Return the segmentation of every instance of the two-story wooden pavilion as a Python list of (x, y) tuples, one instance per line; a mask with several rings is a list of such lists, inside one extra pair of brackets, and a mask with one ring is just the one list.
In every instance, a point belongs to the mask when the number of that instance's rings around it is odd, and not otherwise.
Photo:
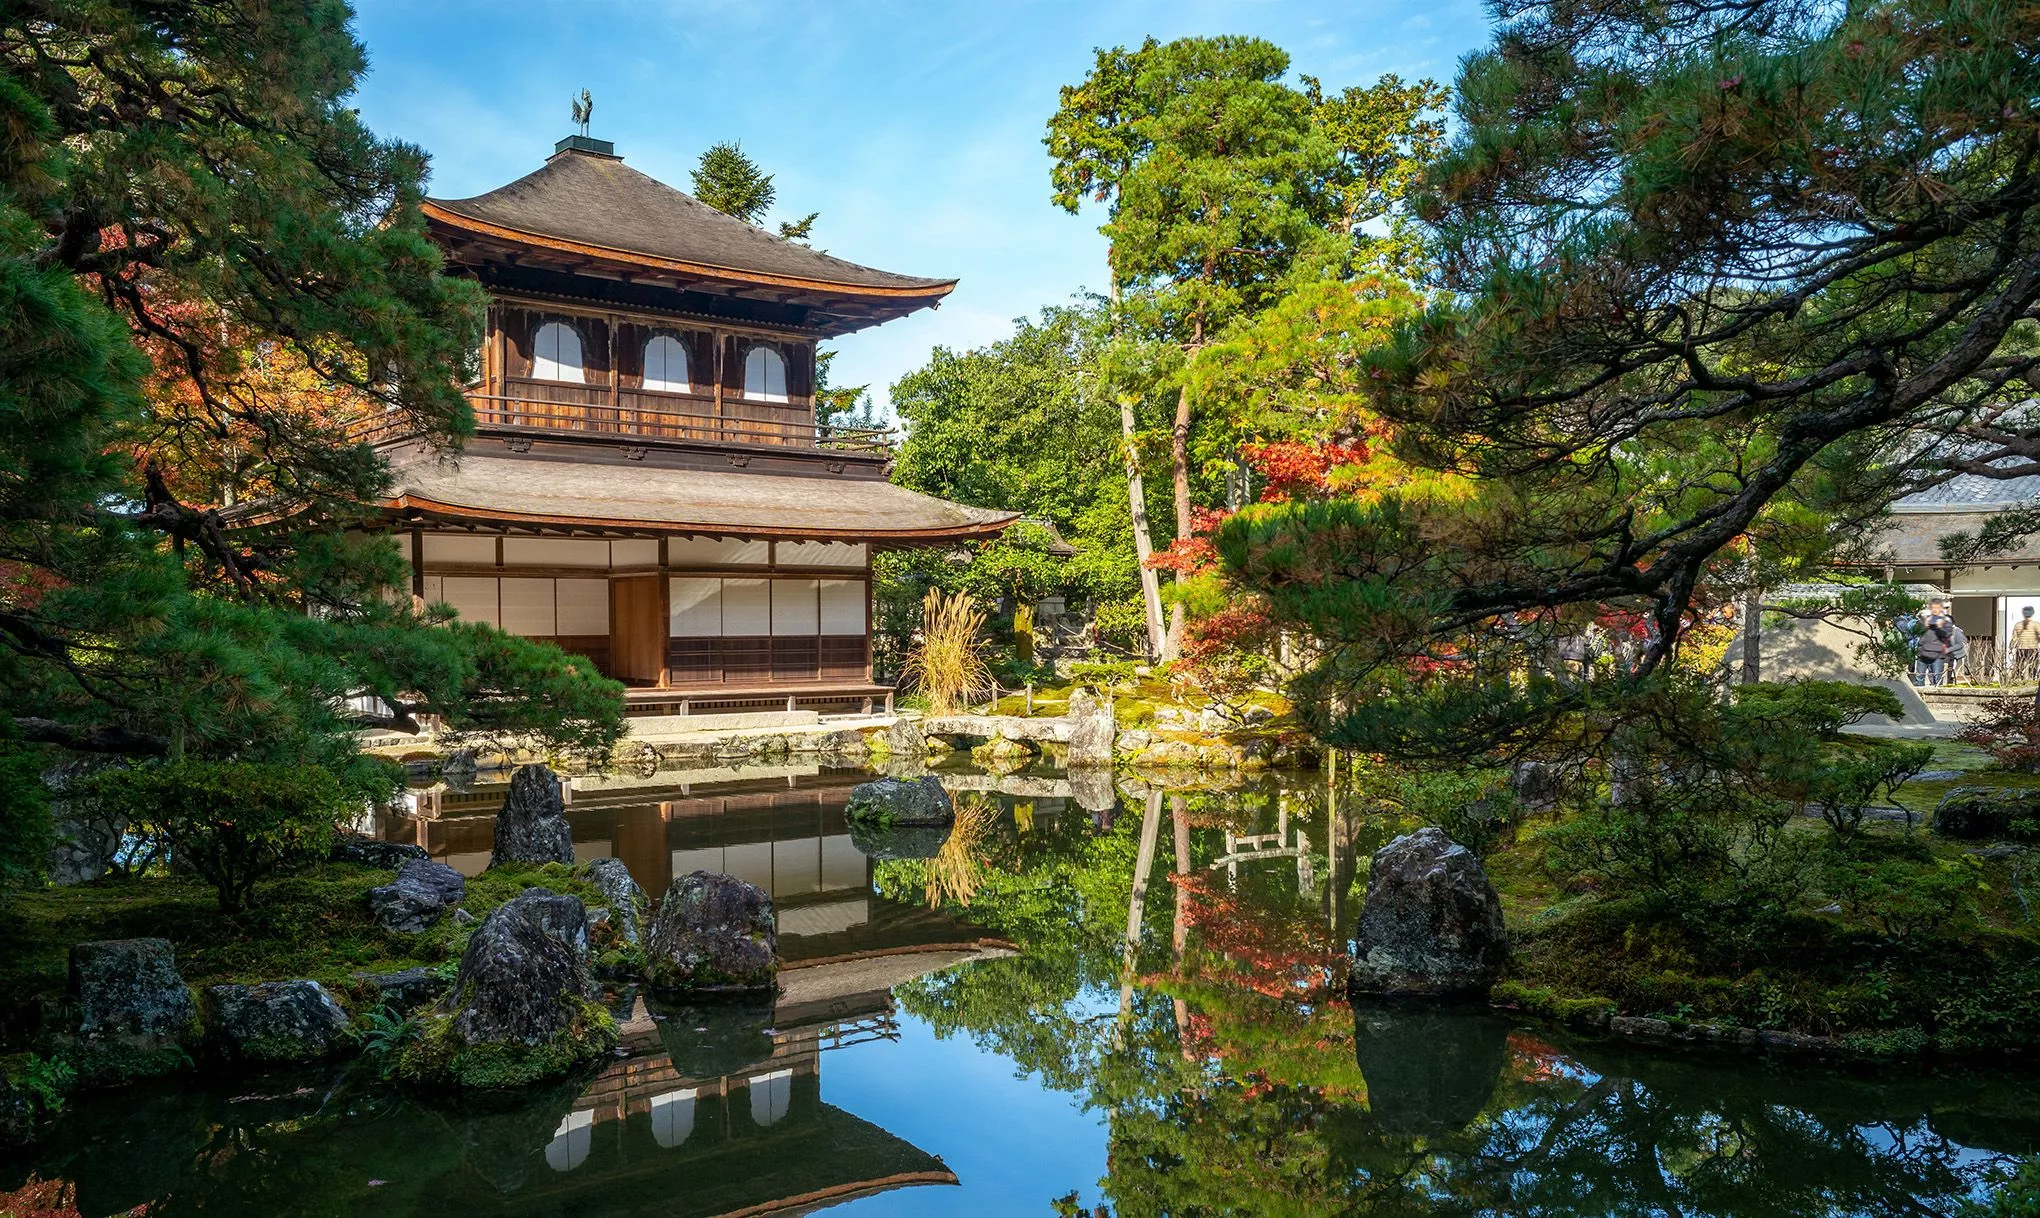
[(818, 428), (814, 409), (815, 343), (938, 304), (955, 281), (910, 277), (855, 264), (760, 231), (626, 166), (607, 142), (574, 135), (538, 171), (476, 198), (427, 200), (423, 210), (452, 267), (476, 277), (491, 293), (481, 379), (470, 391), (479, 437), (453, 456), (392, 434), (381, 445), (397, 476), (386, 510), (407, 537), (414, 593), (519, 634), (552, 640), (631, 686), (634, 711), (866, 710), (891, 692), (872, 680), (870, 638), (870, 557), (888, 548), (953, 544), (995, 535), (1012, 515), (947, 502), (891, 485), (883, 433)]

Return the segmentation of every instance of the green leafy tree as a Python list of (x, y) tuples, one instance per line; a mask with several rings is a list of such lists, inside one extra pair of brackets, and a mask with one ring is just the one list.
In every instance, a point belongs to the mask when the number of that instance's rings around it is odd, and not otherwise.
[(1896, 492), (1960, 469), (1998, 476), (2031, 472), (2030, 380), (2040, 369), (2033, 314), (2040, 297), (2040, 239), (2032, 223), (2040, 26), (2030, 9), (2002, 5), (1620, 4), (1503, 3), (1496, 46), (1467, 60), (1457, 87), (1459, 133), (1421, 192), (1446, 293), (1365, 363), (1404, 458), (1459, 480), (1451, 502), (1413, 495), (1261, 509), (1228, 524), (1220, 552), (1296, 621), (1322, 628), (1341, 650), (1351, 695), (1388, 670), (1492, 645), (1496, 629), (1534, 636), (1539, 625), (1619, 610), (1647, 621), (1635, 669), (1662, 667), (1708, 597), (1733, 584), (1755, 544), (1763, 566), (1817, 561), (1870, 535), (1858, 527)]
[[(1064, 88), (1045, 140), (1053, 159), (1054, 200), (1074, 214), (1087, 202), (1106, 203), (1109, 273), (1115, 303), (1128, 288), (1140, 326), (1193, 355), (1230, 322), (1276, 299), (1306, 250), (1339, 274), (1358, 243), (1361, 225), (1383, 218), (1409, 178), (1408, 166), (1439, 141), (1439, 128), (1429, 112), (1443, 97), (1430, 81), (1407, 87), (1395, 78), (1327, 100), (1315, 79), (1301, 89), (1286, 84), (1288, 54), (1260, 38), (1221, 36), (1100, 50), (1086, 80)], [(1192, 537), (1191, 400), (1188, 383), (1178, 383), (1170, 446), (1176, 540), (1182, 544)], [(1168, 638), (1180, 639), (1184, 617), (1178, 605)]]
[[(446, 632), (398, 591), (409, 581), (397, 551), (362, 506), (387, 488), (387, 470), (371, 449), (348, 440), (345, 426), (366, 411), (395, 416), (430, 441), (457, 445), (472, 426), (461, 390), (479, 346), (481, 291), (445, 274), (418, 210), (426, 161), (416, 148), (375, 138), (345, 101), (365, 63), (342, 8), (132, 7), (56, 2), (0, 13), (0, 107), (9, 136), (0, 147), (0, 657), (0, 698), (17, 742), (130, 753), (178, 752), (348, 768), (354, 727), (442, 714), (455, 728), (491, 725), (558, 743), (605, 743), (621, 731), (621, 691), (555, 649), (478, 627)], [(527, 698), (515, 681), (547, 673), (546, 702)], [(380, 710), (351, 711), (351, 696), (384, 692)]]

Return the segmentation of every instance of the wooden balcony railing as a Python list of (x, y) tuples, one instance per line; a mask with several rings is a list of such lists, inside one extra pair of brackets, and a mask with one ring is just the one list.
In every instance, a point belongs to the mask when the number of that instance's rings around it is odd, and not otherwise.
[[(894, 434), (891, 428), (818, 426), (810, 406), (724, 399), (720, 416), (711, 397), (622, 389), (612, 403), (608, 389), (598, 386), (545, 385), (541, 396), (527, 393), (493, 394), (470, 391), (467, 395), (479, 429), (549, 430), (587, 434), (688, 440), (724, 444), (877, 452), (890, 451)], [(401, 438), (412, 430), (408, 420), (398, 412), (358, 420), (347, 429), (351, 439), (372, 443)]]

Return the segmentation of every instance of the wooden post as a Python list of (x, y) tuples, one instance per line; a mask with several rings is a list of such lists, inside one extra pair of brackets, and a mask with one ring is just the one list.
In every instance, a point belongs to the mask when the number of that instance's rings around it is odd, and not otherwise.
[(1033, 703), (1034, 691), (1030, 681), (1024, 688), (1025, 699), (1023, 717), (1031, 717), (1033, 712)]

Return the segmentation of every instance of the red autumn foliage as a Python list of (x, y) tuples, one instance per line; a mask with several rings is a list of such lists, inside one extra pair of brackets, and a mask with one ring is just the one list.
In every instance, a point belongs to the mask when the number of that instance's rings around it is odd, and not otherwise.
[(1267, 481), (1260, 497), (1261, 502), (1281, 502), (1299, 498), (1317, 498), (1330, 494), (1329, 475), (1337, 467), (1366, 461), (1372, 453), (1365, 443), (1345, 444), (1330, 443), (1314, 444), (1288, 440), (1243, 445), (1242, 455), (1251, 467)]

